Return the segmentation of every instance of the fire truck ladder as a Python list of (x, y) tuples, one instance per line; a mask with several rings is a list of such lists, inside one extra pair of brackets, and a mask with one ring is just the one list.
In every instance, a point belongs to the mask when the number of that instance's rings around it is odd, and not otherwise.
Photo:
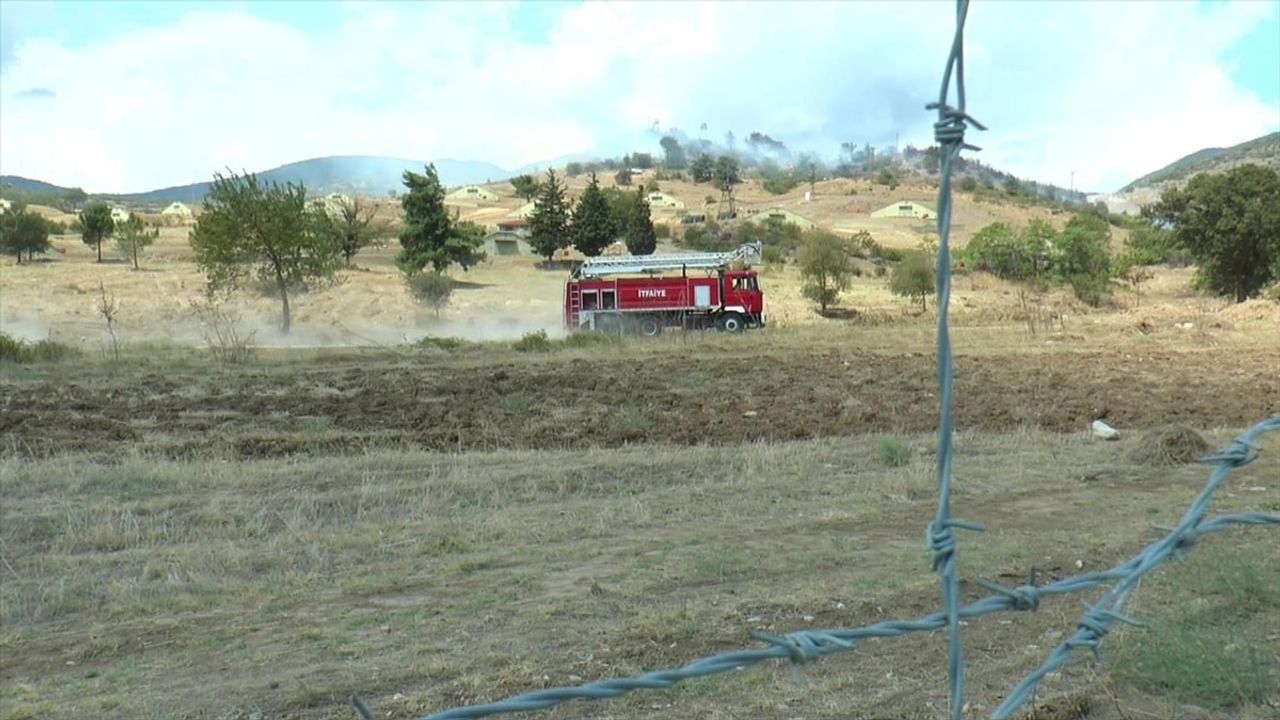
[(589, 258), (573, 271), (572, 279), (595, 278), (612, 275), (646, 273), (685, 269), (719, 269), (735, 262), (751, 265), (760, 262), (761, 248), (758, 243), (748, 243), (731, 252), (717, 253), (657, 254), (653, 255), (602, 256)]

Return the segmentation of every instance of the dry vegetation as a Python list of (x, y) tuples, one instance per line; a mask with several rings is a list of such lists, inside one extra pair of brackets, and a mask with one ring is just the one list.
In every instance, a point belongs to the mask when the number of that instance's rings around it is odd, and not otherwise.
[[(67, 251), (50, 262), (0, 266), (5, 332), (72, 343), (80, 355), (0, 367), (0, 718), (354, 718), (346, 698), (360, 692), (384, 718), (407, 718), (529, 689), (639, 672), (750, 644), (747, 632), (857, 625), (936, 610), (939, 595), (920, 536), (934, 509), (933, 315), (889, 294), (887, 278), (861, 277), (845, 300), (846, 319), (822, 319), (801, 298), (794, 268), (769, 268), (763, 276), (772, 328), (738, 336), (670, 333), (654, 342), (557, 340), (563, 272), (535, 270), (533, 260), (500, 258), (470, 272), (440, 321), (408, 298), (386, 248), (361, 255), (339, 285), (298, 298), (299, 333), (275, 337), (273, 299), (245, 297), (224, 316), (264, 347), (227, 364), (202, 348), (208, 332), (191, 306), (202, 294), (182, 228), (166, 228), (137, 273), (122, 263), (95, 264), (77, 237), (56, 240)], [(991, 528), (960, 540), (965, 597), (983, 594), (976, 577), (1016, 584), (1033, 565), (1049, 578), (1102, 568), (1133, 554), (1179, 516), (1207, 476), (1205, 467), (1178, 463), (1159, 429), (1177, 421), (1219, 446), (1238, 429), (1280, 409), (1280, 306), (1264, 300), (1234, 306), (1194, 294), (1188, 270), (1160, 270), (1139, 299), (1119, 290), (1112, 305), (1095, 311), (1058, 292), (1032, 295), (983, 275), (958, 276), (953, 301), (958, 359), (957, 515)], [(1280, 701), (1280, 560), (1274, 529), (1258, 528), (1205, 538), (1186, 562), (1161, 569), (1137, 592), (1131, 610), (1154, 626), (1108, 637), (1100, 661), (1083, 654), (1039, 693), (1032, 718), (1275, 718)], [(943, 634), (868, 644), (804, 670), (798, 686), (783, 663), (547, 715), (558, 718), (938, 718), (946, 702)], [(979, 717), (1076, 625), (1081, 597), (1045, 602), (1037, 614), (992, 617), (967, 624), (972, 716)], [(848, 187), (832, 181), (802, 213), (825, 224), (867, 227), (885, 244), (917, 244), (920, 231), (858, 216), (900, 197), (930, 202), (929, 188)], [(1280, 512), (1280, 438), (1269, 437), (1258, 461), (1234, 474), (1214, 508)], [(960, 240), (984, 224), (1048, 211), (960, 202)], [(99, 282), (118, 299), (121, 360), (108, 358), (106, 328), (95, 310)], [(1117, 443), (1092, 443), (1082, 431), (1102, 412), (1125, 433)], [(747, 206), (799, 206), (804, 187), (780, 199), (744, 188)], [(663, 189), (695, 204), (706, 190), (664, 181)], [(552, 338), (516, 348), (510, 341), (543, 327)], [(522, 203), (500, 186), (502, 213)], [(455, 335), (477, 342), (410, 340)]]

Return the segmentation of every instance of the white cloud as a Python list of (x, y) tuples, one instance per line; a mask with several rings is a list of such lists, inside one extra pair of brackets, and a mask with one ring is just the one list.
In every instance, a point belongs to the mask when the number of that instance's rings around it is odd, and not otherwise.
[[(639, 150), (635, 145), (653, 119), (696, 135), (706, 121), (709, 139), (759, 130), (803, 148), (833, 152), (841, 141), (927, 144), (932, 120), (922, 107), (935, 96), (954, 21), (948, 4), (726, 4), (592, 3), (565, 7), (544, 42), (524, 42), (514, 26), (514, 4), (347, 4), (340, 27), (312, 34), (236, 11), (191, 13), (176, 23), (129, 32), (81, 47), (59, 46), (28, 26), (0, 70), (0, 170), (98, 190), (139, 190), (207, 178), (220, 167), (261, 169), (321, 154), (364, 154), (486, 160), (509, 167), (573, 152)], [(1201, 146), (1239, 142), (1280, 127), (1280, 110), (1233, 85), (1224, 52), (1276, 4), (1249, 3), (1206, 9), (1191, 3), (1039, 3), (976, 3), (971, 10), (967, 46), (970, 110), (993, 130), (973, 137), (984, 161), (1025, 176), (1065, 184), (1074, 169), (1078, 188), (1109, 189)], [(19, 102), (14, 95), (27, 88), (49, 88), (56, 97)]]

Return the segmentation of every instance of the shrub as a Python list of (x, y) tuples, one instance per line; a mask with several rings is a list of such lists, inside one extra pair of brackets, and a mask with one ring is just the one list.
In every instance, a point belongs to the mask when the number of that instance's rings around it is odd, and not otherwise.
[(654, 223), (654, 229), (656, 237), (660, 239), (667, 239), (671, 237), (671, 228), (669, 224), (665, 223)]
[(563, 342), (566, 347), (592, 347), (619, 342), (619, 336), (610, 334), (587, 332), (576, 332), (568, 335)]
[(901, 438), (893, 437), (885, 437), (877, 441), (875, 451), (877, 458), (884, 464), (891, 467), (900, 467), (906, 465), (911, 461), (912, 451), (908, 443)]
[(33, 363), (44, 363), (57, 362), (77, 354), (76, 349), (69, 345), (49, 339), (44, 339), (31, 344), (5, 333), (0, 332), (0, 362), (5, 362), (18, 364)]
[(24, 361), (27, 350), (26, 343), (5, 333), (0, 333), (0, 361), (18, 363)]
[(442, 350), (451, 351), (462, 348), (469, 344), (467, 341), (458, 338), (448, 337), (437, 337), (428, 335), (418, 340), (414, 345), (421, 349), (437, 348)]
[(513, 343), (513, 349), (520, 352), (548, 352), (552, 346), (545, 330), (537, 330), (537, 331), (524, 334), (521, 339)]
[(29, 349), (30, 362), (56, 362), (76, 354), (75, 349), (67, 344), (48, 339), (43, 339), (31, 345)]
[(454, 281), (448, 276), (438, 271), (431, 271), (423, 270), (411, 274), (406, 277), (407, 286), (411, 295), (434, 310), (435, 316), (439, 318), (441, 308), (448, 304), (455, 285)]

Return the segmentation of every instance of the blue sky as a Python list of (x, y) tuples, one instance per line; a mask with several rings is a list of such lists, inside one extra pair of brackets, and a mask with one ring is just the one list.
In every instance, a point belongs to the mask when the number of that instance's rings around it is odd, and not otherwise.
[[(704, 122), (712, 139), (764, 131), (796, 148), (834, 155), (841, 142), (928, 144), (931, 119), (923, 107), (935, 91), (951, 32), (951, 3), (598, 3), (148, 2), (38, 2), (4, 0), (0, 2), (0, 171), (101, 191), (133, 191), (206, 179), (219, 168), (264, 169), (308, 157), (335, 154), (377, 154), (420, 159), (478, 159), (509, 168), (565, 155), (657, 150), (652, 123), (696, 135)], [(970, 110), (992, 128), (976, 138), (983, 161), (1030, 178), (1091, 189), (1107, 190), (1201, 147), (1231, 145), (1280, 128), (1280, 0), (1233, 2), (976, 2), (971, 7), (968, 40)]]

